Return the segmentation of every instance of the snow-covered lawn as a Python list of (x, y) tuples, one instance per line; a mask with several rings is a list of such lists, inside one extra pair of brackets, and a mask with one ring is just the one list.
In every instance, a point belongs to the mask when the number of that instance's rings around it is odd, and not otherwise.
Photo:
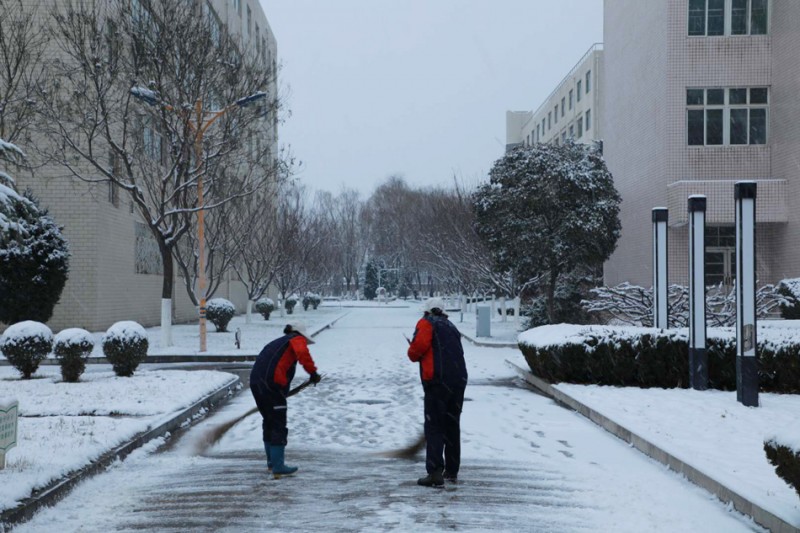
[(11, 449), (6, 458), (6, 468), (0, 471), (0, 509), (12, 508), (18, 501), (31, 495), (32, 488), (40, 488), (70, 472), (83, 467), (106, 452), (126, 442), (136, 435), (158, 425), (213, 391), (236, 379), (231, 374), (211, 371), (139, 370), (131, 378), (119, 378), (104, 365), (99, 365), (83, 375), (79, 383), (63, 383), (57, 366), (40, 367), (35, 379), (21, 380), (13, 367), (0, 367), (0, 391), (3, 397), (16, 398), (19, 403), (17, 446)]

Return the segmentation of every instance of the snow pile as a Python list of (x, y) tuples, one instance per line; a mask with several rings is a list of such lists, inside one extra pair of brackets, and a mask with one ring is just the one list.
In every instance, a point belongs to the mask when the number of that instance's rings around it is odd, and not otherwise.
[(7, 328), (0, 340), (0, 346), (5, 347), (18, 346), (30, 339), (51, 343), (52, 345), (53, 337), (52, 331), (44, 324), (34, 321), (24, 321), (15, 324)]
[(18, 401), (15, 397), (11, 396), (0, 396), (0, 406), (8, 406), (12, 404), (13, 403)]
[(214, 298), (207, 303), (207, 313), (222, 312), (226, 313), (235, 314), (236, 309), (233, 303), (226, 299), (222, 298)]
[(111, 326), (103, 337), (102, 342), (104, 345), (107, 341), (116, 340), (120, 341), (124, 344), (128, 344), (134, 342), (141, 341), (142, 339), (147, 340), (147, 335), (146, 331), (141, 325), (134, 321), (120, 321)]
[(800, 430), (794, 425), (788, 427), (784, 427), (765, 436), (764, 442), (773, 447), (783, 446), (789, 449), (796, 454), (800, 454)]
[(94, 345), (93, 336), (86, 330), (79, 328), (70, 328), (63, 330), (56, 335), (54, 341), (54, 346), (59, 345)]

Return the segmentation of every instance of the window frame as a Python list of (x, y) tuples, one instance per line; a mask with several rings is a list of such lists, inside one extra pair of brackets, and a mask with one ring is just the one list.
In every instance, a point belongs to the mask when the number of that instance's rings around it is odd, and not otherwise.
[[(702, 33), (692, 33), (692, 4), (693, 0), (688, 0), (687, 5), (687, 21), (686, 36), (691, 37), (736, 37), (770, 35), (771, 28), (772, 0), (694, 0), (703, 3), (703, 28)], [(722, 1), (722, 32), (709, 34), (709, 2)], [(745, 24), (746, 32), (734, 32), (734, 4), (740, 1), (746, 2)], [(762, 3), (766, 11), (761, 26), (754, 26), (758, 28), (763, 26), (763, 30), (753, 34), (754, 22), (754, 3)]]
[[(748, 87), (686, 87), (686, 112), (685, 116), (686, 146), (699, 148), (718, 147), (732, 147), (765, 146), (769, 145), (770, 116), (769, 112), (770, 92), (769, 87), (762, 86)], [(732, 123), (732, 113), (746, 109), (746, 123), (743, 128), (746, 138), (746, 142), (731, 143), (733, 130)], [(709, 143), (709, 112), (721, 113), (721, 143)], [(753, 111), (763, 111), (763, 142), (753, 142)], [(698, 111), (702, 111), (702, 137), (703, 143), (691, 142), (693, 136), (691, 115), (697, 116)], [(723, 91), (722, 103), (709, 103), (709, 91), (719, 91)], [(731, 103), (734, 91), (746, 91), (746, 98), (744, 103), (739, 102)], [(753, 90), (766, 90), (765, 102), (753, 102)], [(702, 104), (690, 103), (690, 91), (702, 91)]]

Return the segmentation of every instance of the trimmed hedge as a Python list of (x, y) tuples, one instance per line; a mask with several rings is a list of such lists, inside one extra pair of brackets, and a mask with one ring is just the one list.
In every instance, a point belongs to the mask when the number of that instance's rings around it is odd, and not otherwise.
[[(519, 346), (532, 372), (550, 383), (567, 382), (567, 383), (670, 388), (687, 388), (689, 384), (688, 343), (685, 337), (666, 333), (662, 335), (647, 334), (620, 336), (594, 336), (589, 333), (581, 344), (576, 342), (540, 347), (520, 343)], [(771, 343), (759, 343), (758, 355), (760, 389), (766, 392), (789, 393), (800, 394), (800, 344), (775, 345)], [(734, 339), (707, 338), (709, 388), (723, 390), (736, 390), (735, 360), (736, 356), (736, 344)]]
[(57, 359), (61, 368), (62, 378), (64, 382), (78, 382), (85, 369), (88, 358), (94, 347), (94, 342), (89, 332), (79, 328), (71, 328), (62, 331), (56, 336), (53, 345), (53, 352)]
[(269, 320), (271, 312), (275, 311), (275, 305), (273, 300), (269, 298), (262, 298), (257, 301), (254, 306), (254, 309), (263, 316), (265, 320)]
[(0, 350), (12, 366), (19, 371), (23, 379), (30, 379), (37, 370), (41, 362), (45, 359), (52, 349), (53, 337), (51, 330), (44, 324), (36, 321), (21, 321), (7, 328), (0, 339)]
[(775, 466), (776, 474), (788, 484), (795, 489), (800, 497), (800, 451), (795, 451), (791, 448), (782, 444), (774, 439), (764, 442), (764, 449), (770, 463)]
[(146, 359), (149, 342), (144, 328), (136, 322), (128, 321), (122, 321), (112, 325), (103, 337), (102, 346), (104, 354), (111, 364), (116, 375), (122, 377), (129, 377), (133, 375), (138, 365)]
[(217, 332), (226, 332), (228, 324), (235, 315), (236, 310), (234, 304), (228, 300), (223, 298), (214, 298), (207, 303), (206, 312), (206, 316), (215, 326)]

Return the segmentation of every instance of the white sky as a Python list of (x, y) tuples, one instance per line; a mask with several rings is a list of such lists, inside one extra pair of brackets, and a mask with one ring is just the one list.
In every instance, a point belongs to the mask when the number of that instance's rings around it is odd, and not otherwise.
[(280, 130), (281, 144), (290, 144), (294, 155), (304, 163), (298, 177), (313, 188), (338, 191), (344, 183), (368, 194), (389, 175), (402, 174), (411, 185), (450, 184), (454, 174), (471, 184), (485, 178), (494, 160), (502, 156), (505, 144), (505, 111), (535, 109), (591, 45), (602, 40), (602, 0), (260, 0), (276, 38), (283, 69), (279, 74), (292, 114)]

